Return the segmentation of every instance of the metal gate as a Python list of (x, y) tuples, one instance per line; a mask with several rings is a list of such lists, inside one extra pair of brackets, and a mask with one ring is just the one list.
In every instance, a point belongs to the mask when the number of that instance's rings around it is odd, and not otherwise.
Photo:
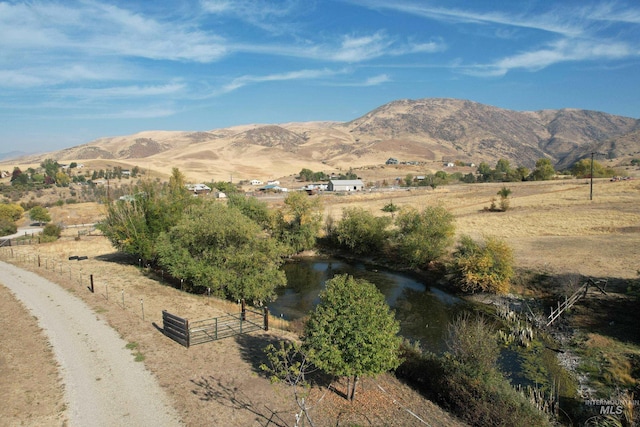
[(258, 330), (268, 330), (268, 310), (265, 308), (264, 312), (256, 311), (244, 308), (239, 314), (231, 314), (219, 317), (203, 320), (190, 322), (187, 320), (163, 311), (163, 327), (165, 335), (171, 338), (177, 342), (187, 347)]

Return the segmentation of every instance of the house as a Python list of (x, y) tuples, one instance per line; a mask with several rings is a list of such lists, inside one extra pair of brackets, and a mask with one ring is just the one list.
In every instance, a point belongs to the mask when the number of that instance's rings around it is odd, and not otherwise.
[(330, 180), (328, 186), (328, 191), (341, 192), (364, 191), (364, 183), (359, 179), (355, 180)]
[(194, 193), (194, 195), (207, 195), (211, 192), (211, 188), (204, 184), (198, 183), (200, 184), (187, 184), (186, 186), (188, 190)]
[(397, 159), (393, 158), (389, 158), (386, 162), (387, 165), (396, 165), (400, 162)]
[(250, 185), (255, 186), (263, 185), (263, 182), (259, 180), (255, 179), (254, 179), (250, 181)]
[(275, 184), (269, 184), (265, 186), (260, 188), (259, 187), (259, 191), (268, 192), (288, 192), (287, 188), (280, 187), (279, 185)]

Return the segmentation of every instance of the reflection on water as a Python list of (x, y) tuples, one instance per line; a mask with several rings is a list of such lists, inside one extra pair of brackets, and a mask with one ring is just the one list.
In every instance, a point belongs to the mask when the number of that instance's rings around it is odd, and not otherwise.
[(395, 272), (372, 268), (361, 263), (350, 264), (339, 260), (313, 259), (306, 259), (298, 262), (286, 264), (283, 268), (287, 276), (288, 286), (278, 290), (278, 299), (269, 305), (270, 313), (290, 320), (300, 318), (311, 312), (319, 301), (319, 295), (326, 281), (339, 274), (348, 274), (358, 278), (365, 279), (377, 286), (392, 309), (394, 309), (401, 326), (401, 334), (408, 339), (420, 341), (424, 349), (439, 353), (444, 350), (443, 341), (447, 324), (459, 312), (468, 308), (462, 300), (419, 281), (411, 276)]

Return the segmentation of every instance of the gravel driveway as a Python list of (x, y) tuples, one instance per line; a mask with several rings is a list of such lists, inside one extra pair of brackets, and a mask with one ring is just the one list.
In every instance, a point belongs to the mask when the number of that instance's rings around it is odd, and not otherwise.
[(182, 425), (176, 412), (169, 404), (167, 398), (154, 377), (145, 368), (143, 364), (135, 361), (131, 351), (125, 347), (127, 343), (119, 337), (117, 333), (82, 301), (57, 285), (37, 275), (0, 261), (0, 275), (3, 284), (16, 295), (38, 320), (51, 344), (60, 367), (60, 373), (64, 383), (67, 406), (67, 417), (71, 426), (177, 426)]

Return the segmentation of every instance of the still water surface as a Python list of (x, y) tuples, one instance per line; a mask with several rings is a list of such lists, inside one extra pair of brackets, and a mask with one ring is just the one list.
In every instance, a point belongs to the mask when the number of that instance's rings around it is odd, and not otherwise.
[(410, 275), (376, 268), (360, 263), (349, 263), (334, 259), (306, 259), (286, 264), (283, 268), (287, 276), (288, 286), (278, 290), (278, 299), (269, 305), (269, 310), (274, 315), (291, 321), (309, 314), (319, 302), (319, 294), (324, 288), (324, 283), (335, 275), (348, 274), (358, 278), (365, 279), (377, 286), (393, 310), (401, 326), (401, 335), (412, 340), (420, 340), (423, 349), (439, 353), (444, 350), (443, 340), (445, 336), (447, 325), (456, 314), (471, 308), (469, 304), (458, 298), (429, 285)]

